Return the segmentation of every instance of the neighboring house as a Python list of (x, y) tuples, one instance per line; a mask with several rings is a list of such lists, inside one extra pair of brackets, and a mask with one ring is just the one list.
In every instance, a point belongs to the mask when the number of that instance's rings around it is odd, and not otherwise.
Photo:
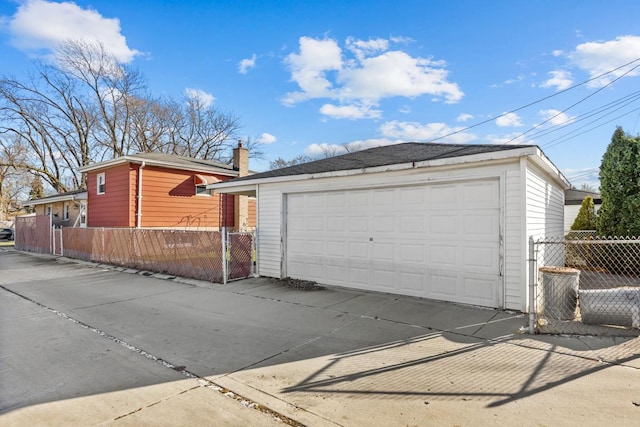
[(316, 281), (325, 284), (415, 296), (490, 307), (528, 311), (529, 258), (529, 236), (561, 235), (563, 228), (564, 191), (571, 185), (538, 147), (518, 145), (465, 145), (422, 143), (406, 143), (365, 150), (210, 185), (218, 193), (257, 195), (258, 273), (263, 276), (280, 278), (289, 277)]
[(53, 195), (38, 199), (31, 200), (23, 204), (27, 207), (32, 207), (36, 215), (50, 215), (52, 218), (52, 224), (57, 227), (85, 227), (87, 222), (87, 191), (83, 189)]
[(599, 193), (575, 189), (573, 188), (565, 190), (564, 222), (564, 231), (565, 233), (569, 232), (577, 216), (584, 198), (588, 196), (593, 197), (595, 212), (597, 213), (602, 203), (602, 201)]
[(250, 209), (255, 210), (255, 201), (231, 195), (219, 195), (206, 187), (210, 184), (248, 175), (248, 151), (240, 145), (234, 151), (234, 165), (229, 165), (217, 162), (159, 153), (143, 153), (125, 156), (83, 167), (78, 170), (87, 174), (88, 207), (91, 214), (88, 219), (88, 227), (115, 227), (205, 229), (218, 229), (223, 226), (245, 229), (255, 227), (250, 222)]

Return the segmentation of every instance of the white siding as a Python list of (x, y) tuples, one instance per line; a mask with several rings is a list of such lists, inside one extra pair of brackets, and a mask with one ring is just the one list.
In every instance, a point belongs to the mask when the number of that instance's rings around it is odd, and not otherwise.
[[(527, 284), (526, 279), (527, 240), (532, 231), (525, 229), (529, 207), (533, 218), (532, 230), (543, 230), (547, 227), (555, 228), (554, 221), (559, 218), (558, 232), (562, 232), (562, 212), (558, 214), (555, 207), (558, 202), (561, 211), (563, 204), (563, 191), (558, 187), (548, 183), (551, 179), (536, 169), (520, 167), (520, 160), (516, 158), (506, 161), (474, 166), (464, 166), (417, 169), (406, 171), (393, 171), (373, 174), (260, 184), (258, 195), (258, 267), (260, 275), (270, 277), (281, 277), (282, 272), (283, 248), (282, 238), (284, 194), (317, 191), (380, 187), (421, 183), (442, 182), (454, 180), (489, 178), (500, 178), (503, 211), (501, 223), (503, 240), (504, 308), (526, 311)], [(545, 205), (549, 205), (552, 215), (546, 221), (543, 214)], [(532, 180), (531, 189), (525, 182), (525, 175)], [(525, 201), (530, 191), (533, 198), (531, 202)], [(545, 202), (549, 192), (549, 203)]]
[(536, 239), (542, 237), (558, 237), (563, 235), (564, 223), (564, 192), (562, 188), (530, 162), (527, 162), (526, 175), (526, 217), (527, 237), (532, 236)]
[[(525, 224), (526, 230), (525, 239), (526, 243), (525, 250), (526, 257), (522, 260), (525, 264), (523, 280), (524, 288), (528, 290), (529, 274), (529, 263), (525, 260), (529, 259), (529, 250), (528, 239), (532, 236), (535, 240), (544, 237), (559, 237), (563, 235), (564, 221), (564, 190), (556, 182), (527, 160), (524, 164), (526, 173), (526, 196)], [(562, 251), (549, 252), (546, 260), (542, 260), (546, 254), (538, 253), (539, 260), (550, 265), (564, 265), (564, 255)], [(524, 305), (520, 309), (528, 312), (528, 291), (526, 295), (523, 299)], [(554, 259), (548, 258), (552, 254)]]
[(522, 277), (524, 264), (523, 241), (525, 237), (523, 226), (523, 218), (522, 211), (524, 198), (522, 189), (520, 168), (517, 160), (506, 170), (505, 187), (505, 221), (504, 234), (505, 278), (505, 293), (504, 298), (505, 308), (509, 309), (522, 310), (524, 302), (523, 297), (524, 293)]
[(281, 258), (281, 251), (282, 193), (277, 186), (259, 186), (257, 193), (257, 231), (258, 273), (262, 276), (280, 278), (281, 276), (280, 264)]

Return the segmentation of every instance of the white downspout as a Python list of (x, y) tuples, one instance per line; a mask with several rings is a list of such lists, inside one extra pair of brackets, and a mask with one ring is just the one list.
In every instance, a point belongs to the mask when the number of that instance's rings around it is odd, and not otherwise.
[(142, 208), (142, 171), (145, 166), (144, 160), (139, 167), (138, 174), (137, 197), (137, 201), (136, 224), (136, 228), (141, 228)]

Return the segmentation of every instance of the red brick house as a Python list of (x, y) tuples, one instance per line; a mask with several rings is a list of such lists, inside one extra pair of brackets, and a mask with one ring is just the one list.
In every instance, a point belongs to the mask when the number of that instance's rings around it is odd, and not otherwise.
[(87, 174), (87, 202), (88, 208), (87, 227), (177, 228), (184, 229), (218, 229), (223, 226), (239, 229), (255, 227), (255, 199), (248, 199), (244, 196), (222, 195), (206, 188), (206, 185), (248, 175), (248, 151), (240, 145), (234, 151), (234, 165), (229, 165), (217, 162), (159, 153), (142, 153), (124, 156), (80, 168), (79, 171)]

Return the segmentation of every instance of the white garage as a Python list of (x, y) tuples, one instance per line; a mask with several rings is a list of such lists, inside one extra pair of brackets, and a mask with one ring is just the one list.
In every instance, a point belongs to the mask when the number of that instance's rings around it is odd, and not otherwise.
[(561, 234), (563, 226), (563, 191), (569, 184), (538, 148), (533, 146), (459, 145), (409, 143), (371, 149), (216, 184), (212, 187), (220, 193), (253, 194), (257, 195), (258, 273), (263, 276), (312, 280), (324, 284), (421, 297), (482, 306), (527, 311), (527, 240), (530, 235)]

